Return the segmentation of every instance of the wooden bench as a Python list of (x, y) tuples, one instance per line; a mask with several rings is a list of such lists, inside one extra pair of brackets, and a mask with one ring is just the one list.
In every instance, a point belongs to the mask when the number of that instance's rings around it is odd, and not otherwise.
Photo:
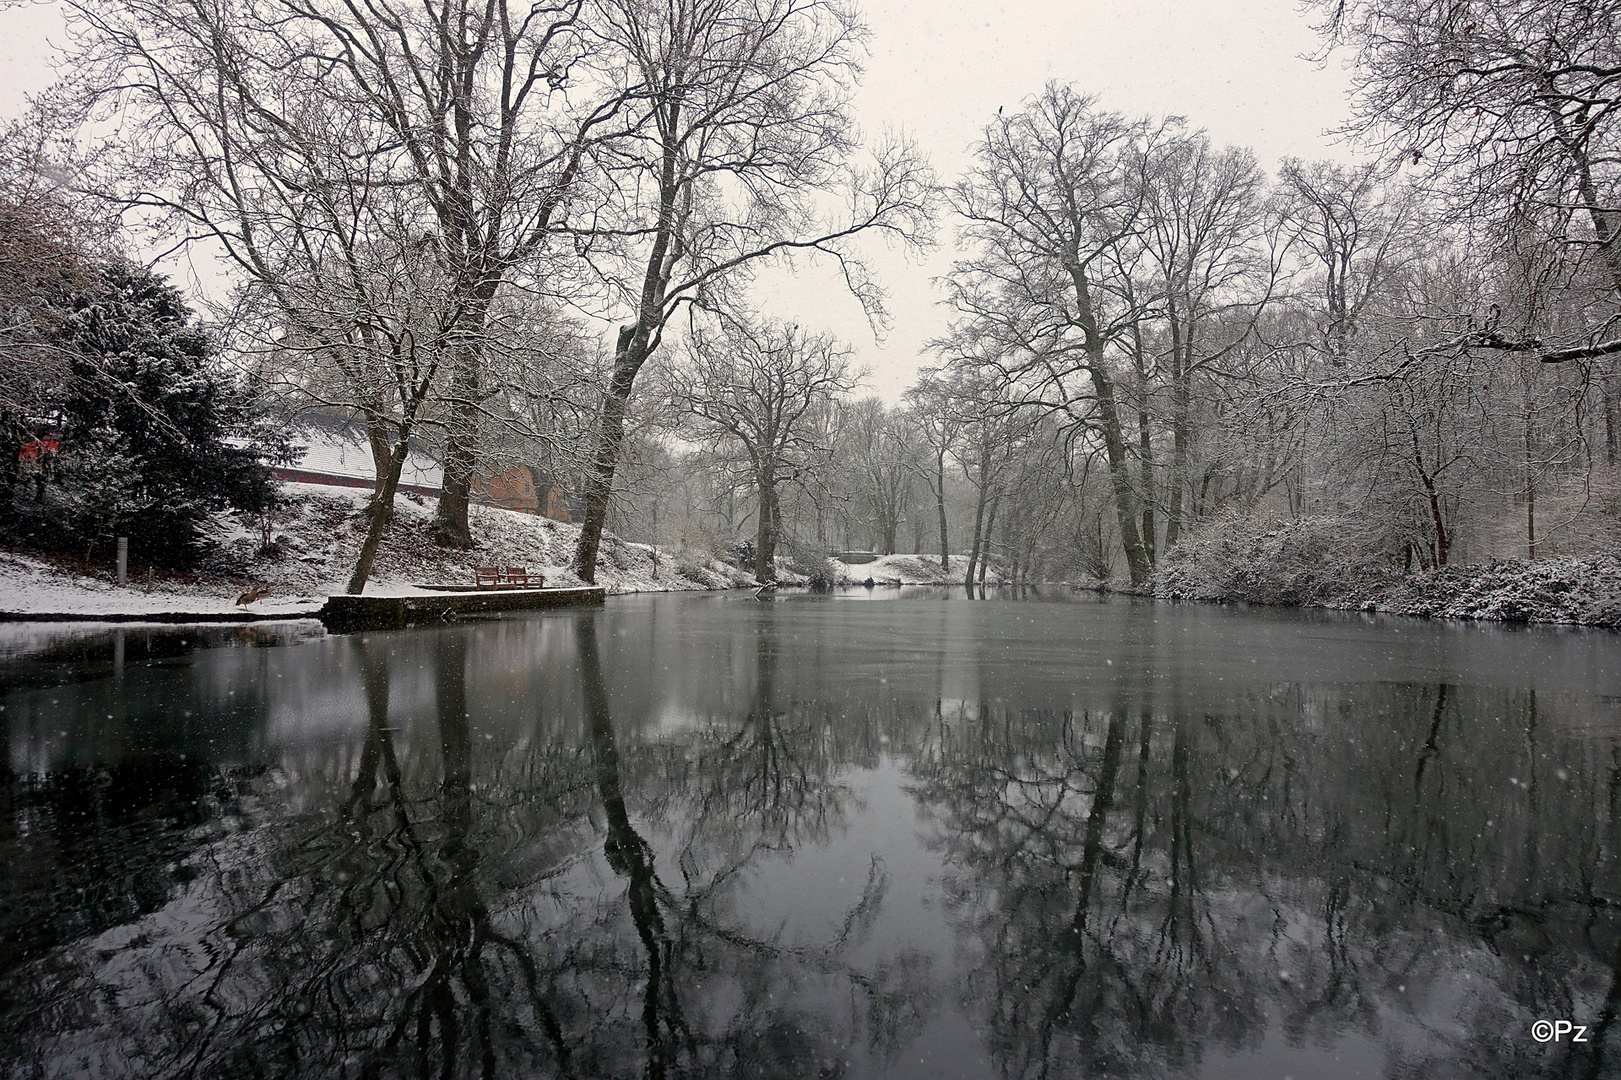
[(524, 566), (490, 566), (488, 567), (474, 567), (475, 587), (482, 588), (540, 587), (544, 585), (544, 575), (538, 574), (531, 575)]

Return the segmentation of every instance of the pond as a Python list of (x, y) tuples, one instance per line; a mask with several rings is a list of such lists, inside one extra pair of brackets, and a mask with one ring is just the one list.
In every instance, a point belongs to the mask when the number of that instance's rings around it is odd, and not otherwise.
[(1621, 635), (1375, 616), (1109, 600), (1066, 592), (966, 598), (959, 590), (891, 589), (757, 601), (746, 593), (615, 597), (605, 607), (402, 632), (330, 636), (311, 623), (239, 629), (0, 628), (0, 749), (10, 769), (0, 824), (0, 1056), (6, 1077), (628, 1077), (1588, 1077), (1621, 1075)]

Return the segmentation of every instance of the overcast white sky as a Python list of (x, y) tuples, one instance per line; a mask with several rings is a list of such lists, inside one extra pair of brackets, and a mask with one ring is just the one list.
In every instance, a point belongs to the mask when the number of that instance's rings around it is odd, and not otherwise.
[[(1217, 143), (1250, 146), (1268, 171), (1284, 156), (1349, 158), (1350, 152), (1324, 134), (1345, 121), (1348, 77), (1336, 61), (1325, 69), (1300, 57), (1318, 47), (1309, 21), (1291, 0), (1034, 0), (1004, 3), (991, 0), (867, 0), (863, 7), (873, 32), (871, 58), (858, 103), (860, 123), (869, 135), (889, 126), (906, 130), (928, 153), (944, 181), (954, 179), (970, 163), (969, 149), (1001, 105), (1011, 111), (1053, 79), (1097, 96), (1102, 107), (1130, 114), (1181, 115)], [(926, 341), (944, 332), (947, 316), (928, 280), (950, 269), (954, 223), (941, 221), (941, 249), (921, 267), (895, 256), (883, 260), (883, 279), (890, 290), (893, 325), (882, 348), (877, 347), (853, 303), (829, 287), (796, 289), (792, 295), (824, 297), (822, 318), (807, 310), (795, 317), (804, 324), (829, 323), (855, 345), (863, 363), (871, 367), (870, 390), (893, 401), (913, 379)], [(785, 295), (773, 295), (770, 307), (787, 306)]]
[[(1337, 63), (1323, 69), (1300, 57), (1317, 46), (1308, 21), (1292, 0), (1033, 0), (864, 0), (873, 49), (858, 102), (858, 121), (869, 136), (891, 127), (905, 131), (929, 154), (942, 178), (950, 181), (966, 167), (969, 148), (999, 106), (1014, 108), (1050, 80), (1066, 81), (1098, 97), (1103, 107), (1132, 114), (1183, 114), (1192, 127), (1207, 129), (1214, 143), (1250, 146), (1269, 170), (1284, 156), (1345, 158), (1350, 154), (1324, 133), (1345, 120), (1347, 78)], [(867, 388), (893, 401), (913, 379), (926, 341), (944, 331), (946, 318), (929, 280), (950, 268), (952, 222), (941, 222), (941, 251), (921, 265), (884, 251), (876, 261), (891, 296), (893, 324), (883, 348), (876, 345), (855, 303), (841, 295), (831, 273), (805, 269), (795, 281), (772, 275), (760, 283), (760, 299), (769, 310), (810, 328), (828, 326), (852, 342), (861, 363), (873, 369)], [(0, 9), (0, 116), (15, 116), (27, 93), (44, 88), (52, 77), (49, 41), (60, 36), (60, 21), (49, 6)]]

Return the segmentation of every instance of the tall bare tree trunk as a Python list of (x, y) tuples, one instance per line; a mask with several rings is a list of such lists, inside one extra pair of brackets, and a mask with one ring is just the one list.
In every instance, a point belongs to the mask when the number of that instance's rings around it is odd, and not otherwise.
[(628, 401), (636, 375), (656, 346), (656, 334), (666, 316), (664, 306), (674, 266), (671, 256), (680, 217), (677, 205), (680, 193), (677, 177), (681, 151), (675, 133), (683, 108), (678, 101), (669, 107), (665, 120), (660, 171), (658, 223), (645, 267), (635, 323), (623, 325), (617, 335), (611, 380), (603, 399), (596, 449), (585, 483), (584, 516), (573, 568), (582, 581), (594, 583), (598, 554), (614, 477), (624, 438), (624, 422)]
[(1613, 466), (1617, 460), (1618, 445), (1617, 402), (1617, 376), (1613, 369), (1614, 365), (1613, 361), (1606, 361), (1602, 369), (1599, 380), (1602, 394), (1605, 430), (1606, 461)]
[(1090, 369), (1096, 393), (1100, 426), (1104, 439), (1118, 526), (1127, 560), (1130, 580), (1133, 585), (1140, 585), (1146, 581), (1151, 571), (1151, 564), (1139, 534), (1136, 516), (1136, 498), (1129, 472), (1128, 455), (1111, 378), (1100, 354), (1094, 357)]
[(393, 501), (406, 457), (409, 451), (409, 438), (410, 428), (402, 427), (400, 437), (393, 450), (388, 467), (384, 475), (382, 490), (374, 495), (368, 513), (368, 531), (346, 590), (347, 594), (356, 595), (362, 592), (392, 513)]
[(436, 540), (441, 546), (464, 550), (473, 547), (469, 518), (470, 497), (477, 464), (480, 404), (482, 393), (483, 340), (499, 277), (485, 274), (458, 289), (465, 298), (465, 311), (457, 327), (449, 389), (449, 410), (440, 499), (436, 519)]
[(1191, 449), (1191, 393), (1190, 380), (1179, 361), (1173, 376), (1172, 428), (1173, 445), (1167, 521), (1163, 546), (1168, 553), (1179, 541), (1185, 510), (1185, 491), (1189, 484)]
[(1140, 322), (1134, 322), (1132, 327), (1133, 353), (1137, 383), (1138, 452), (1140, 463), (1140, 482), (1138, 486), (1142, 529), (1141, 538), (1147, 561), (1151, 567), (1157, 561), (1156, 538), (1157, 531), (1155, 510), (1156, 498), (1154, 473), (1155, 463), (1149, 402), (1150, 386)]
[(982, 591), (985, 587), (989, 558), (989, 551), (996, 515), (1001, 499), (1000, 494), (992, 498), (986, 516), (983, 544), (976, 543), (976, 549), (981, 552), (978, 569), (978, 584)]
[(982, 458), (981, 469), (981, 480), (977, 497), (972, 540), (964, 582), (971, 591), (981, 554), (981, 531), (988, 499), (988, 480), (985, 475), (986, 471)]
[(1430, 478), (1426, 475), (1421, 474), (1422, 482), (1426, 492), (1428, 509), (1430, 514), (1434, 537), (1433, 543), (1434, 563), (1437, 568), (1443, 568), (1447, 565), (1450, 543), (1446, 529), (1438, 492)]
[[(392, 463), (393, 451), (387, 423), (380, 409), (367, 408), (364, 414), (367, 439), (373, 462), (375, 473), (373, 489), (373, 503), (381, 498)], [(390, 501), (386, 512), (391, 512), (392, 506)]]
[(1084, 265), (1073, 264), (1066, 267), (1073, 283), (1076, 300), (1076, 320), (1085, 331), (1086, 366), (1094, 388), (1098, 414), (1098, 425), (1103, 434), (1119, 530), (1127, 559), (1129, 576), (1133, 585), (1143, 585), (1151, 571), (1151, 563), (1138, 530), (1136, 497), (1129, 472), (1128, 452), (1120, 417), (1113, 378), (1105, 356), (1106, 341), (1091, 301), (1089, 280)]
[(615, 472), (623, 442), (626, 409), (634, 378), (647, 354), (645, 337), (634, 324), (621, 328), (618, 338), (613, 374), (603, 399), (598, 428), (597, 447), (586, 479), (584, 497), (584, 518), (575, 556), (575, 571), (582, 581), (594, 584), (597, 559)]
[(480, 376), (475, 366), (460, 357), (450, 383), (451, 400), (448, 421), (448, 430), (443, 459), (441, 490), (436, 519), (435, 540), (442, 547), (465, 550), (473, 546), (469, 518), (470, 495), (476, 464), (477, 436), (477, 412), (475, 403)]
[(776, 477), (774, 468), (767, 462), (757, 469), (756, 480), (759, 490), (759, 507), (756, 534), (755, 573), (756, 580), (762, 583), (775, 581), (775, 568), (774, 559), (777, 535)]
[(1528, 556), (1534, 562), (1538, 556), (1538, 547), (1536, 529), (1536, 485), (1533, 464), (1533, 436), (1532, 415), (1528, 407), (1525, 420), (1523, 449), (1524, 455), (1526, 512)]
[(1157, 562), (1155, 504), (1156, 495), (1153, 471), (1155, 465), (1153, 453), (1150, 418), (1146, 409), (1139, 407), (1139, 450), (1141, 477), (1140, 486), (1141, 496), (1142, 542), (1148, 563), (1152, 566)]
[(441, 490), (435, 525), (435, 540), (442, 547), (465, 550), (473, 547), (469, 519), (470, 494), (476, 465), (477, 437), (477, 410), (475, 402), (479, 386), (479, 374), (476, 367), (460, 357), (450, 382), (451, 399), (448, 420), (448, 430), (443, 459)]

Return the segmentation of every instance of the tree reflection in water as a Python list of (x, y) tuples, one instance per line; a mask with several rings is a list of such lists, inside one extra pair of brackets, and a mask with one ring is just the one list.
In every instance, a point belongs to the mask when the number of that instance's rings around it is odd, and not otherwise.
[[(303, 813), (262, 820), (189, 853), (190, 882), (148, 916), (62, 949), (47, 962), (0, 974), (7, 996), (41, 1002), (25, 1024), (8, 1010), (7, 1042), (20, 1050), (10, 1075), (207, 1076), (839, 1076), (851, 1041), (904, 1044), (927, 966), (895, 963), (864, 971), (847, 957), (882, 904), (885, 876), (876, 860), (862, 897), (829, 941), (785, 944), (779, 925), (760, 932), (736, 903), (754, 863), (783, 858), (839, 820), (849, 801), (819, 718), (773, 692), (773, 639), (759, 635), (755, 689), (745, 714), (651, 746), (623, 746), (616, 731), (592, 616), (575, 622), (579, 709), (564, 717), (539, 716), (525, 751), (476, 756), (468, 696), (469, 636), (446, 630), (432, 641), (434, 746), (399, 743), (409, 725), (391, 722), (391, 688), (402, 681), (387, 635), (348, 639), (367, 714), (358, 756), (316, 754), (282, 769), (281, 804), (312, 803)], [(636, 820), (655, 823), (667, 870)]]
[[(111, 678), (104, 663), (72, 685), (36, 668), (23, 689), (0, 686), (9, 710), (39, 718), (6, 729), (21, 761), (45, 735), (72, 766), (16, 783), (0, 845), (0, 1076), (927, 1076), (923, 1055), (1003, 1077), (1264, 1075), (1278, 1049), (1352, 1055), (1376, 1076), (1616, 1076), (1621, 753), (1594, 695), (1414, 681), (1203, 685), (1170, 664), (1079, 675), (1067, 660), (1018, 667), (979, 647), (1015, 631), (951, 638), (951, 618), (992, 619), (994, 604), (916, 606), (901, 661), (870, 662), (873, 642), (844, 643), (851, 616), (832, 607), (692, 602), (677, 635), (657, 636), (642, 608), (321, 641), (300, 651), (166, 655)], [(1541, 1017), (1589, 1025), (1589, 1043), (1542, 1046), (1529, 1036)], [(855, 866), (847, 893), (816, 877)], [(938, 701), (948, 684), (971, 700)]]
[[(933, 733), (913, 767), (914, 793), (934, 814), (933, 844), (952, 869), (946, 887), (955, 923), (983, 963), (960, 982), (967, 1009), (983, 1017), (1005, 1076), (1192, 1076), (1211, 1054), (1253, 1052), (1274, 1028), (1292, 1045), (1333, 1046), (1349, 1032), (1380, 1038), (1386, 1076), (1613, 1075), (1618, 977), (1616, 800), (1621, 787), (1617, 756), (1594, 760), (1567, 735), (1540, 729), (1535, 694), (1440, 687), (1364, 686), (1358, 700), (1325, 702), (1299, 686), (1249, 698), (1241, 715), (1220, 717), (1119, 694), (1113, 706), (1093, 714), (1020, 711), (983, 704), (937, 709)], [(1588, 1044), (1549, 1047), (1529, 1037), (1538, 1018), (1574, 1018), (1592, 1025)]]
[(756, 627), (755, 682), (748, 713), (734, 732), (708, 729), (686, 747), (683, 761), (665, 760), (659, 774), (638, 782), (669, 785), (674, 798), (662, 808), (680, 828), (670, 850), (682, 884), (670, 888), (656, 870), (654, 849), (631, 824), (593, 619), (580, 619), (575, 628), (600, 802), (607, 822), (604, 848), (608, 865), (627, 882), (625, 901), (645, 958), (641, 1010), (647, 1076), (829, 1076), (843, 1074), (847, 1045), (858, 1040), (894, 1053), (921, 1019), (915, 1005), (927, 997), (927, 966), (907, 957), (867, 972), (846, 958), (882, 905), (886, 878), (875, 858), (862, 894), (831, 939), (817, 944), (789, 944), (751, 929), (733, 908), (751, 865), (764, 856), (790, 857), (800, 843), (822, 841), (831, 822), (842, 816), (849, 791), (834, 776), (837, 767), (820, 714), (777, 697), (774, 676), (778, 650), (768, 621)]

